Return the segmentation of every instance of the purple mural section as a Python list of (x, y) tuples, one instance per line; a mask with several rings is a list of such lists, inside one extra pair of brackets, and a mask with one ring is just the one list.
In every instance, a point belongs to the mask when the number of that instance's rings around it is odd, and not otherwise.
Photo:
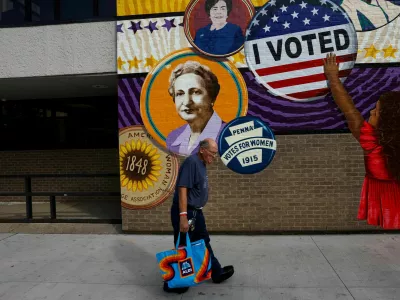
[[(336, 130), (347, 129), (347, 125), (343, 116), (337, 108), (330, 94), (323, 99), (317, 101), (300, 103), (271, 95), (267, 90), (256, 81), (252, 73), (247, 70), (240, 70), (246, 82), (249, 95), (249, 100), (248, 115), (259, 117), (270, 126), (275, 133), (291, 132), (309, 130)], [(368, 118), (369, 112), (374, 106), (380, 95), (384, 92), (399, 89), (400, 85), (400, 67), (386, 67), (384, 68), (354, 68), (351, 74), (346, 81), (345, 86), (357, 107), (365, 118)], [(120, 79), (118, 92), (119, 96), (119, 101), (118, 105), (119, 113), (119, 128), (123, 128), (131, 125), (143, 125), (140, 115), (140, 91), (146, 76), (141, 77)]]
[(142, 119), (140, 115), (140, 97), (141, 89), (145, 79), (145, 77), (139, 77), (137, 78), (130, 78), (120, 79), (118, 85), (118, 116), (119, 128), (122, 128), (133, 125), (143, 125)]

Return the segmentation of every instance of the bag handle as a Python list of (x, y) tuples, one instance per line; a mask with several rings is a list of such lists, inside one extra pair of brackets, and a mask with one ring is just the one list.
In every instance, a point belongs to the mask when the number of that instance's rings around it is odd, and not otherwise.
[[(192, 257), (192, 251), (191, 242), (189, 237), (189, 233), (187, 231), (186, 236), (186, 245), (188, 257)], [(178, 249), (180, 242), (181, 231), (180, 233), (179, 231), (178, 238), (176, 244), (176, 249)]]

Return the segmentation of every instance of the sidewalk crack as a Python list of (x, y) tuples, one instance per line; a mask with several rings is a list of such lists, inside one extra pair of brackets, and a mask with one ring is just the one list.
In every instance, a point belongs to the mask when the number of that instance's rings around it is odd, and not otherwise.
[(354, 297), (349, 289), (338, 274), (334, 268), (325, 255), (315, 241), (312, 236), (310, 236), (312, 240), (329, 265), (330, 265), (332, 269), (335, 273), (346, 289), (354, 300), (356, 300), (355, 297)]
[(1, 241), (5, 240), (19, 233), (14, 233), (9, 236), (5, 237), (1, 239), (0, 240)]

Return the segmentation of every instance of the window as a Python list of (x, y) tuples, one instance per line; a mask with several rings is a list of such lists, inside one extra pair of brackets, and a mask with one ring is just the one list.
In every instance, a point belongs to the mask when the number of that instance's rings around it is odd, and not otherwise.
[(11, 25), (20, 25), (24, 23), (25, 19), (25, 7), (24, 0), (0, 0), (0, 24)]
[(108, 18), (113, 17), (117, 15), (116, 6), (116, 1), (104, 0), (97, 0), (99, 3), (99, 16)]
[(0, 150), (32, 150), (55, 149), (64, 149), (73, 148), (77, 149), (112, 148), (118, 148), (118, 129), (117, 102), (116, 97), (97, 97), (93, 98), (54, 99), (41, 101), (35, 100), (24, 100), (0, 102)]
[(52, 0), (32, 0), (32, 22), (41, 22), (39, 21), (45, 22), (54, 21), (54, 8), (55, 10), (54, 1)]
[(92, 20), (111, 19), (116, 17), (116, 0), (0, 0), (0, 26), (14, 26), (31, 25), (50, 24), (68, 22), (78, 22), (88, 20)]
[(77, 20), (92, 19), (94, 18), (93, 9), (93, 0), (61, 0), (61, 4), (60, 8), (61, 14), (61, 20), (64, 21)]

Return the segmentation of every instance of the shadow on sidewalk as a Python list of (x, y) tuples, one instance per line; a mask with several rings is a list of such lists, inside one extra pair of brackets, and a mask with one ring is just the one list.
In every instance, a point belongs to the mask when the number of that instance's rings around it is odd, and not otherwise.
[[(133, 236), (128, 235), (114, 244), (112, 250), (115, 255), (116, 259), (128, 269), (131, 279), (125, 283), (134, 285), (149, 297), (148, 299), (181, 299), (181, 295), (167, 293), (163, 291), (163, 282), (156, 258), (156, 253), (163, 251), (168, 249), (168, 245), (172, 249), (172, 245), (170, 236), (162, 237), (153, 236), (148, 238)], [(163, 239), (162, 244), (165, 245), (164, 249), (160, 249), (160, 239)]]

